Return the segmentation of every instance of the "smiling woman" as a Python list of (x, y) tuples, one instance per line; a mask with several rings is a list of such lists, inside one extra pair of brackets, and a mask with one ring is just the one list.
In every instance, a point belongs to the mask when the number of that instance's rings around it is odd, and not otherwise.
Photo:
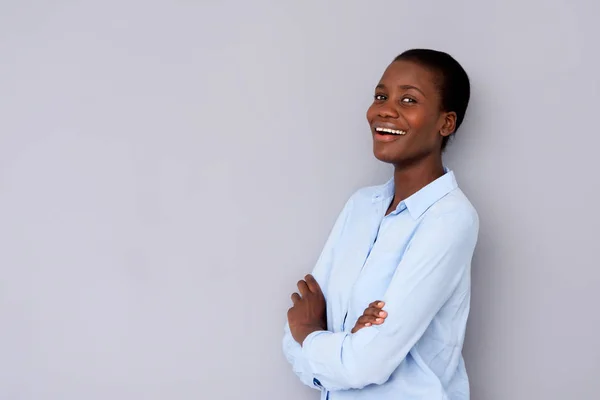
[[(374, 102), (367, 112), (367, 118), (373, 130), (375, 156), (382, 161), (396, 164), (420, 158), (421, 155), (434, 153), (439, 147), (443, 152), (449, 140), (462, 123), (470, 97), (470, 88), (468, 76), (457, 62), (447, 54), (428, 50), (410, 50), (397, 57), (384, 73), (376, 89)], [(379, 143), (389, 143), (395, 140), (388, 134), (405, 135), (410, 131), (411, 135), (404, 141), (399, 141), (397, 145), (405, 149), (379, 145)], [(388, 159), (391, 157), (404, 157), (406, 160)]]
[(434, 50), (416, 49), (401, 54), (388, 66), (376, 87), (374, 101), (367, 112), (376, 159), (394, 165), (394, 176), (384, 185), (360, 189), (350, 198), (337, 220), (313, 272), (298, 282), (298, 293), (293, 293), (283, 341), (285, 355), (302, 382), (322, 392), (321, 399), (398, 399), (469, 400), (469, 384), (462, 356), (462, 349), (470, 303), (470, 268), (479, 228), (477, 212), (459, 188), (453, 172), (444, 167), (442, 154), (450, 136), (454, 134), (464, 118), (469, 99), (469, 79), (462, 67), (448, 54)]

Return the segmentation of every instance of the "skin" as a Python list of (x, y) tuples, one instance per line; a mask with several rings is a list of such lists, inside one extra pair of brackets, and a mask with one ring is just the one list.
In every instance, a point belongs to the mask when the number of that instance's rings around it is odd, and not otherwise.
[(358, 319), (354, 327), (351, 331), (351, 333), (355, 333), (362, 328), (367, 327), (374, 325), (381, 325), (385, 320), (387, 316), (387, 312), (383, 310), (385, 303), (379, 300), (370, 304), (365, 310), (362, 316), (358, 318)]
[[(373, 151), (376, 158), (394, 166), (395, 193), (385, 215), (395, 210), (399, 203), (444, 174), (441, 145), (443, 138), (453, 133), (456, 126), (456, 113), (442, 110), (439, 88), (437, 83), (439, 78), (436, 73), (414, 62), (401, 60), (394, 62), (387, 67), (375, 90), (374, 100), (366, 115), (370, 126), (373, 139)], [(327, 329), (326, 323), (325, 300), (317, 282), (311, 275), (307, 275), (304, 280), (298, 282), (299, 293), (292, 294), (293, 305), (288, 312), (288, 321), (292, 335), (297, 342), (302, 344), (307, 336), (313, 332)], [(385, 305), (382, 301), (378, 300), (370, 304), (356, 323), (352, 330), (354, 334), (364, 327), (383, 324), (388, 315), (383, 309)], [(382, 135), (376, 131), (377, 126), (406, 132), (406, 135)]]
[[(368, 108), (367, 117), (373, 137), (373, 149), (375, 157), (381, 161), (394, 164), (395, 195), (387, 213), (394, 210), (400, 202), (444, 174), (441, 151), (442, 139), (454, 132), (456, 124), (456, 112), (441, 112), (441, 99), (437, 84), (438, 76), (433, 72), (413, 62), (405, 61), (392, 62), (386, 70), (376, 88), (373, 104)], [(397, 136), (383, 136), (375, 131), (375, 127), (380, 125), (405, 131), (407, 135)]]
[(288, 311), (287, 317), (291, 333), (294, 338), (298, 343), (302, 344), (305, 338), (311, 333), (317, 331), (327, 330), (326, 313), (326, 305), (324, 296), (319, 285), (312, 275), (308, 274), (304, 280), (298, 281), (297, 285), (299, 293), (293, 293), (291, 297), (293, 305)]

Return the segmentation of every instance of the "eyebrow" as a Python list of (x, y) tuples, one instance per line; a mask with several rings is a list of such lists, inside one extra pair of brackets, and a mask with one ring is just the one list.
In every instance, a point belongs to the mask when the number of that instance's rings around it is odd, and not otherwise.
[[(417, 87), (410, 85), (399, 85), (398, 88), (406, 90), (413, 89), (419, 92), (425, 97), (427, 97), (423, 91)], [(385, 89), (386, 87), (383, 83), (379, 83), (376, 87), (378, 89)]]

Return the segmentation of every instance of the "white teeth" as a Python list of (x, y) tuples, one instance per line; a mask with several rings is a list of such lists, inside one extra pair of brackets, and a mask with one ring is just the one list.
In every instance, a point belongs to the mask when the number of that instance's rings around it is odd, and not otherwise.
[(396, 135), (405, 135), (406, 133), (406, 132), (401, 130), (397, 130), (386, 128), (378, 127), (374, 129), (378, 132), (383, 132), (390, 133)]

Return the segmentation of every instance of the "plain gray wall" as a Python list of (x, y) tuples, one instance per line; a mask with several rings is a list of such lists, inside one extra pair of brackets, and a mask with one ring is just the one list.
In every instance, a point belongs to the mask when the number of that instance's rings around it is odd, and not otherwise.
[(323, 1), (33, 1), (1, 0), (0, 7), (0, 392), (1, 400), (260, 399), (317, 399), (317, 392), (300, 386), (279, 350), (283, 323), (295, 282), (312, 267), (335, 218), (348, 196), (358, 187), (385, 181), (391, 170), (374, 159), (365, 114), (381, 72), (396, 54), (411, 47), (430, 47), (450, 52), (464, 65), (472, 79), (472, 100), (466, 121), (445, 158), (481, 215), (482, 227), (474, 262), (472, 310), (465, 353), (474, 400), (598, 399), (600, 394), (600, 279), (597, 238), (600, 225), (598, 168), (600, 85), (598, 3), (593, 0), (479, 2)]

